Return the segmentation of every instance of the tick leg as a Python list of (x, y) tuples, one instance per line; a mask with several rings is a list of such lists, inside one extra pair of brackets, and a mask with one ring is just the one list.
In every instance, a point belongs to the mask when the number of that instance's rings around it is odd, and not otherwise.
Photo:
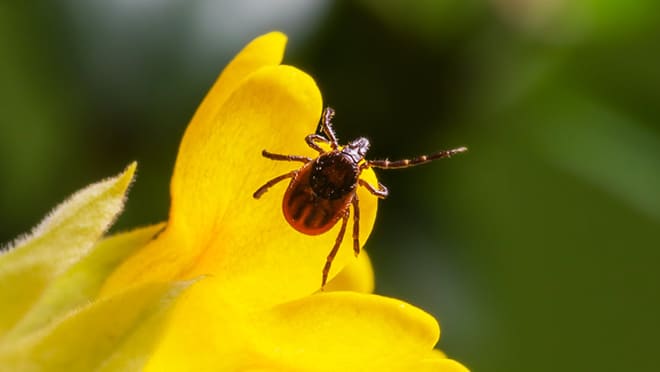
[[(317, 134), (311, 134), (307, 136), (306, 136), (305, 140), (309, 147), (310, 147), (322, 154), (326, 152), (325, 150), (320, 147), (317, 143), (318, 142), (324, 143), (330, 145), (331, 147), (333, 146), (332, 142), (324, 137)], [(332, 148), (335, 150), (336, 146)]]
[(336, 150), (338, 146), (338, 142), (336, 136), (332, 127), (332, 123), (331, 122), (335, 114), (335, 110), (330, 107), (326, 107), (323, 112), (322, 116), (321, 127), (322, 131), (328, 138), (328, 139), (331, 144), (333, 150)]
[(353, 209), (353, 244), (354, 254), (357, 258), (360, 252), (359, 235), (359, 219), (360, 221), (359, 203), (357, 193), (355, 193), (352, 201)]
[(311, 158), (303, 156), (293, 155), (287, 155), (271, 153), (266, 150), (262, 150), (262, 156), (272, 160), (287, 161), (299, 161), (305, 163), (307, 163), (312, 160)]
[(294, 177), (298, 172), (298, 170), (296, 170), (279, 176), (272, 179), (266, 183), (254, 192), (253, 197), (256, 199), (258, 199), (271, 187), (283, 180)]
[(386, 160), (371, 160), (366, 163), (368, 167), (372, 167), (386, 169), (404, 168), (424, 164), (437, 159), (448, 158), (458, 153), (466, 152), (468, 148), (464, 147), (454, 149), (441, 151), (428, 155), (424, 155), (410, 159), (405, 159), (393, 161)]
[(379, 198), (383, 199), (387, 197), (389, 193), (388, 189), (382, 184), (379, 182), (378, 186), (378, 190), (372, 185), (362, 179), (358, 180), (359, 185), (363, 186), (371, 193)]
[(327, 281), (328, 276), (332, 262), (334, 259), (344, 237), (348, 219), (349, 215), (349, 209), (347, 209), (344, 215), (342, 220), (342, 224), (334, 245), (327, 257), (325, 265), (323, 269), (322, 276), (322, 282), (321, 289), (323, 289)]
[(324, 137), (318, 134), (312, 134), (308, 135), (305, 139), (309, 147), (313, 148), (321, 154), (326, 152), (317, 143), (319, 142), (327, 144), (335, 151), (338, 147), (338, 142), (331, 123), (332, 119), (335, 115), (335, 111), (330, 107), (326, 107), (323, 112), (321, 121), (320, 126), (320, 131), (327, 137)]

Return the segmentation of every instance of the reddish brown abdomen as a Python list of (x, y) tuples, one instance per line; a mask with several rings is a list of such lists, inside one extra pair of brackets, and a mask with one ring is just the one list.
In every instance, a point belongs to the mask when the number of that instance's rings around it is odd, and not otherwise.
[(332, 199), (326, 199), (319, 196), (313, 189), (311, 185), (311, 179), (312, 171), (317, 162), (316, 160), (303, 166), (296, 176), (292, 180), (283, 198), (283, 213), (288, 223), (298, 231), (305, 234), (311, 235), (315, 235), (323, 233), (331, 229), (344, 214), (350, 203), (354, 192), (350, 192), (338, 198)]

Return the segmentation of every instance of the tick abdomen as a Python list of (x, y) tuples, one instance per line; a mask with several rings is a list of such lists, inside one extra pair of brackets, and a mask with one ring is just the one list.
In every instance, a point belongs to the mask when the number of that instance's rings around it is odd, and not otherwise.
[(357, 172), (340, 153), (329, 153), (305, 165), (291, 181), (283, 199), (283, 212), (290, 225), (300, 232), (311, 235), (321, 234), (331, 229), (344, 214), (352, 198), (357, 180)]

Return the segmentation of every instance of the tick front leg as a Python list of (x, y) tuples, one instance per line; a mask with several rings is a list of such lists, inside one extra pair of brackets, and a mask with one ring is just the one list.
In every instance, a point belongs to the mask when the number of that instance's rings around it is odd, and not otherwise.
[(322, 154), (327, 152), (319, 146), (318, 143), (323, 143), (329, 145), (333, 151), (339, 147), (337, 139), (333, 129), (331, 121), (335, 114), (334, 108), (326, 107), (323, 112), (320, 124), (320, 132), (325, 135), (325, 137), (318, 134), (311, 134), (306, 136), (305, 140), (309, 147), (310, 147)]
[(424, 155), (409, 159), (404, 159), (392, 161), (386, 159), (384, 160), (370, 160), (366, 162), (367, 166), (372, 167), (386, 169), (390, 169), (405, 168), (413, 166), (425, 164), (437, 159), (448, 158), (459, 153), (465, 152), (469, 149), (465, 147), (460, 147), (455, 149), (440, 151), (428, 155)]
[(335, 111), (331, 107), (327, 107), (323, 110), (321, 126), (322, 124), (322, 132), (326, 134), (331, 145), (333, 150), (336, 150), (338, 147), (338, 143), (337, 138), (332, 127), (332, 120), (335, 115)]
[(254, 192), (253, 196), (255, 199), (259, 199), (269, 188), (282, 181), (288, 178), (291, 178), (296, 176), (299, 170), (295, 170), (290, 172), (286, 174), (284, 174), (274, 178), (266, 183)]
[(363, 186), (372, 194), (378, 197), (379, 198), (383, 199), (387, 197), (389, 193), (388, 189), (384, 185), (379, 182), (378, 187), (378, 189), (372, 185), (362, 179), (358, 180), (359, 185)]
[(334, 245), (327, 257), (325, 265), (323, 269), (322, 276), (322, 282), (321, 289), (323, 289), (326, 284), (331, 265), (336, 255), (345, 234), (347, 223), (349, 215), (349, 209), (347, 209), (344, 215), (342, 220), (342, 224)]
[(321, 154), (325, 153), (326, 151), (317, 144), (319, 143), (323, 143), (331, 146), (332, 148), (332, 142), (324, 137), (317, 134), (311, 134), (307, 136), (306, 136), (305, 140), (308, 146), (317, 151)]
[(262, 150), (262, 156), (269, 159), (273, 160), (284, 161), (299, 161), (305, 163), (307, 163), (312, 160), (311, 158), (303, 156), (293, 155), (287, 155), (271, 153), (266, 150)]

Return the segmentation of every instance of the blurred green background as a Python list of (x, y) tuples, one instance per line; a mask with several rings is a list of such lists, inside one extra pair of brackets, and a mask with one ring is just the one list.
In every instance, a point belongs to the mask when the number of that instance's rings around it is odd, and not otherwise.
[(317, 80), (326, 101), (337, 110), (336, 126), (341, 140), (366, 135), (372, 140), (371, 158), (399, 158), (462, 145), (470, 146), (470, 153), (425, 167), (380, 173), (381, 181), (390, 187), (391, 197), (380, 204), (378, 221), (367, 245), (376, 267), (377, 292), (407, 300), (436, 315), (443, 329), (440, 347), (475, 371), (613, 371), (660, 370), (657, 355), (660, 308), (660, 1), (561, 0), (281, 1), (63, 0), (0, 3), (0, 242), (8, 242), (37, 223), (45, 213), (78, 188), (121, 171), (132, 159), (140, 162), (139, 176), (115, 231), (164, 220), (168, 210), (168, 183), (180, 138), (191, 115), (224, 65), (249, 39), (274, 28), (288, 33), (290, 41), (285, 61), (309, 72)]

